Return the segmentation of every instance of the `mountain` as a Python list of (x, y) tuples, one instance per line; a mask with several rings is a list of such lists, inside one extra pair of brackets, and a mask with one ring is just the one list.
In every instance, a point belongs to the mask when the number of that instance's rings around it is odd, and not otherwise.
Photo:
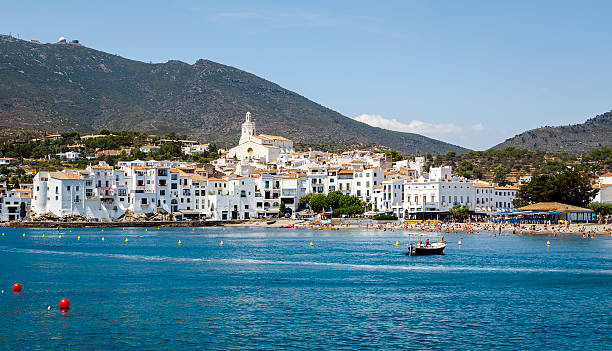
[(228, 146), (238, 143), (241, 124), (247, 111), (251, 112), (257, 124), (258, 132), (286, 136), (299, 143), (312, 144), (336, 143), (385, 145), (402, 152), (442, 154), (451, 151), (462, 153), (467, 149), (420, 135), (391, 131), (370, 126), (347, 117), (259, 77), (232, 67), (201, 59), (192, 65), (178, 61), (151, 64), (127, 59), (72, 43), (45, 44), (21, 40), (8, 36), (0, 36), (0, 125), (50, 131), (68, 131), (93, 132), (104, 128), (134, 130), (150, 133), (176, 132), (204, 141)]
[(522, 149), (527, 149), (535, 151), (561, 152), (576, 153), (583, 153), (603, 146), (612, 147), (612, 111), (610, 111), (592, 118), (581, 124), (552, 127), (544, 127), (531, 130), (521, 133), (495, 146), (494, 149), (502, 149), (510, 146)]

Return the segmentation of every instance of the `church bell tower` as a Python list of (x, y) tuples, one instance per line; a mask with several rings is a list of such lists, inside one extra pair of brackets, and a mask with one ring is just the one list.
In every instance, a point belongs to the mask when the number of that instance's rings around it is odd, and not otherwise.
[(242, 125), (242, 130), (241, 137), (239, 143), (240, 144), (242, 144), (250, 140), (251, 136), (255, 136), (255, 123), (251, 121), (251, 116), (250, 112), (246, 112), (246, 119), (244, 123)]

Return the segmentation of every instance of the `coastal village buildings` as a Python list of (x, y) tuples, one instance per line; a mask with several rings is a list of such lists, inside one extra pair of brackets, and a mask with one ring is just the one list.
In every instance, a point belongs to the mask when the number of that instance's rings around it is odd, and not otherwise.
[(19, 189), (15, 189), (7, 190), (6, 182), (0, 183), (0, 221), (13, 221), (22, 219), (21, 212), (22, 202), (26, 209), (26, 217), (30, 207), (32, 195), (32, 184), (21, 184)]
[(599, 184), (595, 187), (599, 190), (594, 200), (596, 202), (608, 203), (612, 203), (612, 173), (602, 174), (599, 178)]
[[(513, 210), (512, 201), (516, 197), (517, 187), (502, 187), (487, 182), (470, 180), (452, 175), (452, 168), (447, 166), (433, 167), (425, 172), (425, 158), (393, 162), (384, 154), (367, 151), (354, 151), (336, 154), (317, 151), (295, 152), (292, 141), (283, 137), (255, 133), (255, 124), (247, 112), (239, 144), (220, 158), (207, 165), (175, 161), (121, 161), (114, 168), (102, 162), (81, 170), (66, 170), (59, 172), (38, 172), (29, 193), (15, 191), (2, 196), (8, 201), (0, 211), (3, 220), (17, 220), (14, 214), (16, 203), (31, 202), (30, 218), (50, 213), (56, 216), (78, 215), (90, 220), (109, 221), (116, 220), (130, 213), (165, 216), (169, 218), (222, 220), (245, 219), (279, 216), (282, 206), (285, 215), (297, 216), (303, 209), (300, 205), (300, 199), (309, 193), (326, 194), (336, 191), (358, 197), (366, 209), (381, 213), (392, 213), (404, 219), (436, 218), (447, 213), (454, 205), (466, 205), (472, 212), (483, 213)], [(203, 151), (206, 146), (193, 142), (186, 145), (193, 152)], [(149, 146), (140, 150), (147, 153), (155, 150)]]

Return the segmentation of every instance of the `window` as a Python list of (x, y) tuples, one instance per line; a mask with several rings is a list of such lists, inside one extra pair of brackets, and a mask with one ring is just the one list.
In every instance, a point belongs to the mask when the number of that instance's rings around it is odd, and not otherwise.
[(70, 191), (70, 187), (71, 188), (69, 184), (66, 188), (67, 191)]
[(75, 189), (76, 191), (80, 191), (80, 186), (76, 186)]

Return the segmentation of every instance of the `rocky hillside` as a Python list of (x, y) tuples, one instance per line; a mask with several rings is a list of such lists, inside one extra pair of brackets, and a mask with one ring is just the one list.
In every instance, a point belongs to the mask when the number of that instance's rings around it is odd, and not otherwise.
[(450, 151), (461, 153), (468, 150), (460, 147), (415, 134), (396, 132), (373, 127), (353, 120), (273, 83), (241, 70), (206, 60), (199, 60), (193, 65), (178, 61), (154, 64), (135, 61), (70, 43), (43, 44), (21, 40), (7, 36), (0, 36), (0, 126), (6, 126), (51, 131), (71, 131), (88, 132), (104, 128), (134, 130), (150, 133), (176, 132), (189, 135), (202, 141), (211, 141), (223, 145), (232, 145), (238, 141), (241, 124), (247, 111), (251, 112), (258, 126), (258, 132), (284, 135), (297, 141), (312, 144), (331, 143), (335, 142), (377, 144), (394, 148), (402, 152), (443, 154)]
[(603, 146), (612, 147), (612, 111), (610, 111), (592, 118), (581, 124), (552, 127), (544, 127), (527, 131), (508, 139), (502, 143), (494, 147), (494, 149), (503, 149), (510, 146), (516, 148), (537, 151), (578, 153), (586, 152)]

